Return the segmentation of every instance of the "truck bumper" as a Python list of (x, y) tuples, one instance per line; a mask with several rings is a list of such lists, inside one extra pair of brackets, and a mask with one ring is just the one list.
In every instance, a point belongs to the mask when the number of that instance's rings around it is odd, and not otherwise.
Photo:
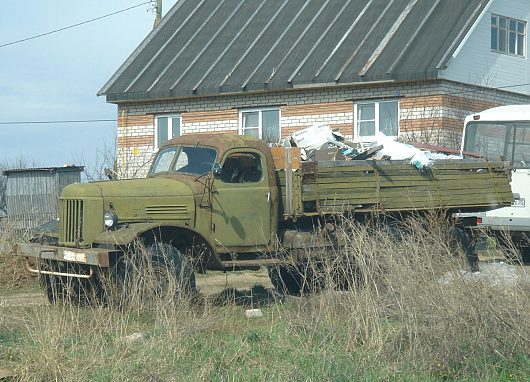
[(47, 260), (70, 263), (84, 265), (94, 266), (106, 268), (109, 267), (109, 254), (116, 251), (103, 248), (88, 248), (84, 249), (60, 247), (56, 246), (48, 246), (35, 243), (21, 243), (15, 245), (13, 251), (15, 255), (38, 260)]

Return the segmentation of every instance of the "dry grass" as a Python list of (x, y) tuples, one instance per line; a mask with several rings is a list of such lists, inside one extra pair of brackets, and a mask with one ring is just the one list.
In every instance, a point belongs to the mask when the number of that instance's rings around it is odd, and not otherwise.
[(12, 255), (13, 246), (16, 242), (26, 240), (28, 236), (27, 232), (16, 229), (10, 224), (7, 221), (3, 222), (0, 219), (0, 289), (5, 291), (8, 289), (15, 289), (32, 284), (30, 275), (25, 271), (24, 262), (23, 260)]
[[(324, 290), (307, 297), (285, 300), (270, 298), (261, 319), (245, 319), (244, 308), (233, 304), (221, 304), (214, 298), (164, 300), (153, 298), (119, 308), (106, 306), (82, 307), (63, 305), (5, 310), (0, 319), (0, 363), (13, 368), (21, 381), (153, 381), (212, 380), (216, 381), (263, 380), (311, 381), (334, 380), (422, 380), (525, 380), (530, 363), (530, 287), (526, 284), (505, 287), (468, 277), (462, 257), (455, 257), (444, 222), (432, 218), (425, 220), (412, 219), (406, 222), (399, 239), (385, 226), (361, 226), (348, 221), (349, 244), (341, 253), (341, 266), (334, 262), (316, 265)], [(354, 273), (358, 279), (348, 291), (334, 292), (331, 287)], [(136, 341), (129, 338), (133, 333), (142, 333)]]

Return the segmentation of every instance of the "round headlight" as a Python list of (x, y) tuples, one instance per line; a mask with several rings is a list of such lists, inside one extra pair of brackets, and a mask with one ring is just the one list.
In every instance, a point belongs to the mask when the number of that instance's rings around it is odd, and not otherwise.
[(104, 224), (106, 228), (114, 228), (116, 225), (118, 221), (118, 218), (116, 214), (110, 211), (106, 211), (104, 214)]

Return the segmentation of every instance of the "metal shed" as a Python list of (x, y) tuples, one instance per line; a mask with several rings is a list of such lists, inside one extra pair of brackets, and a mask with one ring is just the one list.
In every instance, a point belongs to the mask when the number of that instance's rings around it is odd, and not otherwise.
[(81, 173), (85, 168), (82, 166), (66, 166), (64, 167), (56, 167), (17, 169), (4, 170), (4, 174), (7, 178), (7, 187), (6, 192), (8, 220), (18, 228), (33, 228), (58, 217), (59, 196), (63, 188), (67, 185), (81, 181)]

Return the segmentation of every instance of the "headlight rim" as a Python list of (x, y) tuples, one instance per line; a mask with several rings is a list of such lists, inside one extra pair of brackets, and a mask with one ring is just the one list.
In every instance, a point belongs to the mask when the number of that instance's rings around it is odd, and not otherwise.
[(117, 216), (114, 212), (110, 211), (105, 211), (103, 215), (103, 221), (105, 228), (110, 230), (116, 228), (118, 220)]

